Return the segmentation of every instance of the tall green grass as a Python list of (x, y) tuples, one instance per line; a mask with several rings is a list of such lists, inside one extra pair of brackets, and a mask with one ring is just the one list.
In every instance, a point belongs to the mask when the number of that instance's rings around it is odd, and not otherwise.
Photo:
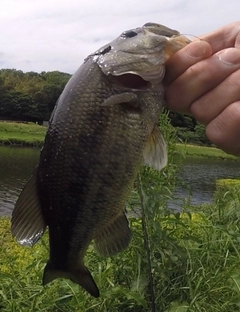
[(227, 205), (223, 204), (224, 200), (224, 194), (218, 197), (217, 204), (201, 206), (201, 212), (188, 211), (192, 208), (188, 206), (185, 213), (168, 213), (160, 207), (155, 206), (143, 189), (143, 204), (145, 209), (153, 280), (153, 285), (150, 285), (147, 256), (142, 228), (142, 217), (136, 218), (130, 217), (130, 223), (134, 234), (132, 244), (126, 251), (115, 257), (104, 259), (95, 254), (92, 245), (86, 256), (86, 263), (93, 275), (101, 291), (101, 297), (97, 299), (91, 297), (84, 290), (67, 280), (58, 280), (45, 287), (41, 287), (42, 272), (48, 257), (48, 243), (46, 237), (33, 248), (24, 248), (18, 245), (11, 237), (9, 229), (10, 224), (9, 219), (1, 219), (0, 276), (1, 280), (0, 293), (0, 298), (1, 311), (114, 311), (132, 311), (139, 312), (152, 311), (151, 293), (154, 293), (156, 311), (202, 311), (213, 312), (217, 311), (226, 312), (240, 311), (240, 257), (239, 210), (232, 211), (233, 202), (229, 201)]
[(187, 311), (226, 312), (240, 311), (240, 215), (238, 207), (235, 203), (240, 201), (239, 188), (222, 189), (216, 192), (214, 204), (193, 208), (186, 203), (180, 213), (168, 210), (167, 203), (172, 194), (177, 183), (176, 174), (181, 164), (176, 164), (175, 130), (170, 127), (167, 120), (163, 118), (163, 130), (169, 144), (169, 166), (159, 173), (149, 168), (142, 168), (127, 206), (130, 215), (129, 220), (133, 233), (133, 239), (128, 249), (117, 256), (104, 259), (97, 255), (91, 245), (84, 259), (99, 287), (101, 298), (93, 298), (77, 285), (67, 280), (57, 280), (45, 287), (41, 286), (43, 269), (48, 258), (48, 240), (47, 235), (32, 248), (23, 248), (12, 239), (10, 232), (10, 220), (6, 218), (0, 219), (0, 310), (5, 312), (46, 311), (52, 312), (69, 311), (98, 312), (103, 311), (120, 312), (148, 312), (152, 311), (163, 312), (183, 312)]

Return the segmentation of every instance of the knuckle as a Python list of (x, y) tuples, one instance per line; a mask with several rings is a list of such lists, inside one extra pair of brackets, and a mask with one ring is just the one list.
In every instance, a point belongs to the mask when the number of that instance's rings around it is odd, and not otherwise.
[(240, 101), (236, 101), (238, 102), (231, 103), (226, 109), (226, 113), (228, 114), (229, 123), (235, 125), (235, 124), (239, 126), (239, 133), (240, 131)]
[(238, 69), (238, 70), (231, 74), (228, 78), (228, 88), (230, 88), (232, 92), (237, 91), (238, 94), (239, 92), (239, 98), (240, 96), (240, 69)]
[(232, 103), (227, 107), (225, 109), (222, 113), (209, 123), (206, 128), (206, 135), (211, 141), (222, 149), (227, 152), (235, 155), (239, 155), (240, 149), (240, 144), (239, 140), (240, 134), (240, 101)]
[(200, 101), (196, 100), (191, 106), (190, 110), (192, 115), (200, 122), (206, 125), (207, 124), (208, 124), (211, 119), (211, 117), (210, 115), (206, 113), (206, 109), (204, 109), (205, 107), (204, 103), (202, 103), (201, 99)]

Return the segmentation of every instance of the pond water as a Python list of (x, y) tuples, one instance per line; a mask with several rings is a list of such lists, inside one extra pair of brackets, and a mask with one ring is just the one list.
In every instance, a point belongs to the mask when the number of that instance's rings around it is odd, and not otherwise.
[[(211, 202), (213, 199), (213, 194), (215, 190), (215, 180), (221, 178), (233, 178), (240, 177), (240, 162), (213, 159), (199, 158), (191, 158), (186, 161), (179, 175), (180, 180), (182, 181), (183, 185), (179, 186), (175, 193), (175, 197), (181, 199), (169, 201), (169, 206), (174, 209), (179, 209), (182, 204), (182, 200), (189, 197), (189, 193), (191, 190), (191, 201), (194, 205)], [(26, 182), (30, 177), (32, 172), (38, 163), (40, 153), (40, 149), (0, 146), (0, 215), (3, 216), (11, 215), (16, 200)]]
[(20, 193), (22, 188), (30, 177), (32, 172), (36, 166), (38, 162), (40, 153), (40, 149), (30, 148), (10, 147), (0, 146), (0, 215), (2, 216), (11, 215), (13, 208), (17, 198)]
[(240, 162), (238, 161), (225, 160), (210, 158), (188, 158), (185, 162), (179, 176), (182, 185), (178, 187), (175, 193), (175, 197), (181, 199), (171, 201), (169, 204), (170, 207), (179, 210), (179, 208), (182, 204), (182, 200), (189, 197), (191, 194), (191, 204), (196, 205), (212, 202), (215, 190), (216, 182), (217, 179), (240, 178)]

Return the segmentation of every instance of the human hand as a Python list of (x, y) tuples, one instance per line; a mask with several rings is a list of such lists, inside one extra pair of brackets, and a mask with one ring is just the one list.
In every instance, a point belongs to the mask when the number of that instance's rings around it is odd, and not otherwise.
[(172, 110), (193, 115), (197, 120), (206, 125), (206, 134), (208, 138), (226, 152), (240, 156), (240, 22), (236, 22), (223, 27), (207, 35), (201, 36), (202, 41), (195, 41), (173, 55), (166, 64), (166, 76), (164, 80), (166, 91), (165, 96), (168, 108)]

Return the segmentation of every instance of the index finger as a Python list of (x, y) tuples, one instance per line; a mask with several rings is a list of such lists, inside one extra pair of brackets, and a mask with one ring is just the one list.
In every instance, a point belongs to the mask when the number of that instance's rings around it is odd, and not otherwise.
[(232, 47), (235, 47), (240, 49), (240, 21), (235, 22), (222, 27), (221, 28), (217, 30), (202, 36), (200, 38), (210, 44), (212, 48), (213, 54), (221, 50)]
[(164, 85), (167, 86), (172, 82), (178, 77), (184, 73), (188, 68), (200, 61), (206, 58), (211, 56), (212, 54), (211, 46), (206, 42), (204, 41), (194, 41), (196, 42), (192, 42), (188, 45), (177, 52), (172, 56), (170, 58), (166, 63), (166, 73), (164, 79)]

